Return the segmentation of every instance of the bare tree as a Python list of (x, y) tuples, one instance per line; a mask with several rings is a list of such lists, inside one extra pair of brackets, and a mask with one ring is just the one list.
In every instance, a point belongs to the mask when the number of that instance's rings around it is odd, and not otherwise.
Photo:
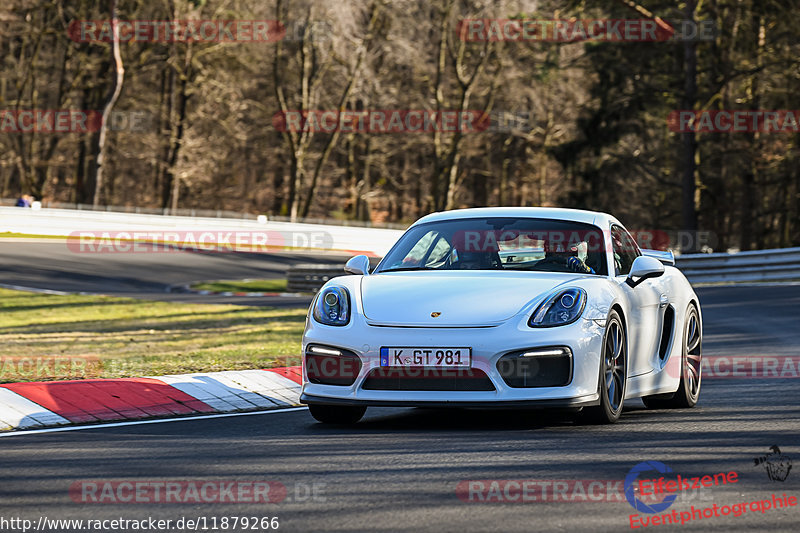
[(124, 79), (124, 69), (120, 49), (119, 21), (117, 7), (117, 0), (111, 0), (111, 21), (112, 30), (111, 49), (113, 60), (113, 66), (115, 74), (113, 84), (102, 111), (102, 115), (96, 149), (97, 156), (95, 186), (93, 201), (94, 206), (100, 205), (104, 181), (105, 162), (107, 157), (106, 137), (107, 139), (109, 118), (119, 97), (122, 90)]

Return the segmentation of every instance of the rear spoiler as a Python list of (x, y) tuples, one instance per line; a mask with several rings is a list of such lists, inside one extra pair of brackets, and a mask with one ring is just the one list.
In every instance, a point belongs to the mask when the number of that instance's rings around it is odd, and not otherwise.
[(649, 249), (641, 249), (642, 255), (655, 258), (667, 265), (675, 265), (675, 260), (673, 252), (670, 250), (666, 251), (662, 251)]

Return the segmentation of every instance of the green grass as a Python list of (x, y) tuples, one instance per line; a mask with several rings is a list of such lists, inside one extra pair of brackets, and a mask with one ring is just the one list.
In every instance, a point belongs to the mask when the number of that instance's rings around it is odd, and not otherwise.
[(285, 292), (287, 287), (287, 279), (270, 279), (268, 280), (244, 280), (222, 281), (211, 281), (194, 284), (190, 287), (195, 290), (207, 290), (217, 292)]
[(193, 372), (265, 368), (298, 364), (306, 310), (221, 305), (156, 302), (102, 296), (37, 294), (0, 289), (0, 382), (32, 381), (56, 379), (78, 379), (90, 377), (128, 377)]
[(22, 233), (4, 232), (0, 232), (0, 238), (27, 238), (50, 239), (67, 239), (70, 238), (66, 235), (52, 235), (32, 234)]

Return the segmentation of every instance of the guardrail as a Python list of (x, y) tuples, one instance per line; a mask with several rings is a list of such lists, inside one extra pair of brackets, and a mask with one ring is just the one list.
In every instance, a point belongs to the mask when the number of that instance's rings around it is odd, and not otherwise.
[[(351, 275), (344, 271), (345, 260), (340, 263), (320, 264), (303, 264), (292, 266), (287, 269), (287, 290), (290, 292), (317, 292), (325, 282), (332, 278), (345, 275)], [(374, 270), (380, 259), (376, 257), (370, 259), (370, 271)]]
[(681, 255), (676, 258), (676, 265), (692, 283), (748, 282), (780, 282), (800, 280), (800, 247), (741, 252), (732, 254), (722, 253)]
[[(783, 282), (800, 280), (800, 248), (789, 248), (742, 252), (732, 254), (724, 253), (683, 255), (676, 258), (676, 265), (693, 284), (736, 282)], [(343, 264), (332, 264), (328, 265), (299, 265), (288, 270), (288, 290), (299, 292), (316, 292), (329, 279), (346, 274), (343, 269)]]
[[(0, 233), (5, 232), (60, 236), (77, 235), (81, 232), (119, 232), (186, 231), (198, 233), (207, 232), (235, 232), (268, 233), (279, 238), (279, 248), (324, 252), (335, 252), (351, 255), (362, 253), (372, 257), (382, 257), (402, 234), (402, 230), (276, 221), (261, 217), (256, 219), (186, 216), (45, 208), (39, 210), (0, 206)], [(745, 252), (681, 255), (676, 258), (676, 264), (692, 283), (747, 282), (759, 281), (776, 282), (800, 280), (800, 248), (788, 248)], [(295, 272), (295, 287), (288, 290), (315, 291), (329, 278), (344, 274), (342, 266), (309, 266)]]
[[(300, 217), (293, 220), (289, 217), (278, 215), (262, 215), (244, 212), (218, 209), (180, 208), (175, 209), (131, 206), (98, 205), (42, 200), (39, 207), (46, 208), (85, 211), (126, 213), (189, 217), (257, 220), (261, 218), (266, 218), (270, 221), (339, 226), (366, 227), (384, 229), (405, 229), (408, 225), (386, 222), (373, 222), (328, 218)], [(13, 207), (18, 200), (14, 198), (0, 198), (0, 206)]]
[(329, 279), (340, 276), (348, 275), (344, 270), (344, 263), (337, 265), (299, 265), (291, 267), (287, 270), (287, 292), (309, 292), (316, 293)]
[(266, 218), (252, 219), (180, 216), (104, 211), (88, 211), (71, 209), (0, 207), (0, 233), (7, 232), (54, 236), (78, 236), (83, 232), (104, 239), (104, 235), (109, 235), (108, 239), (133, 240), (160, 240), (140, 236), (150, 232), (161, 232), (161, 240), (166, 241), (165, 232), (183, 238), (190, 233), (198, 243), (205, 232), (217, 234), (221, 232), (240, 233), (250, 237), (260, 236), (260, 243), (264, 243), (264, 252), (279, 248), (320, 252), (334, 252), (351, 255), (363, 254), (373, 256), (383, 256), (402, 234), (402, 230), (275, 221)]

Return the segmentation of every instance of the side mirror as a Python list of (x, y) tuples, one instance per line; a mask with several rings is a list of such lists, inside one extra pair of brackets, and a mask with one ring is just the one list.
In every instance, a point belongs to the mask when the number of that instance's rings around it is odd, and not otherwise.
[[(625, 282), (630, 286), (635, 287), (645, 280), (658, 277), (664, 274), (665, 270), (663, 263), (656, 258), (645, 256), (640, 256), (635, 259), (632, 265), (631, 270)], [(638, 278), (635, 282), (633, 278)]]
[(369, 258), (365, 255), (360, 255), (351, 258), (347, 262), (344, 267), (345, 272), (352, 274), (361, 275), (368, 275), (370, 266), (369, 262)]

